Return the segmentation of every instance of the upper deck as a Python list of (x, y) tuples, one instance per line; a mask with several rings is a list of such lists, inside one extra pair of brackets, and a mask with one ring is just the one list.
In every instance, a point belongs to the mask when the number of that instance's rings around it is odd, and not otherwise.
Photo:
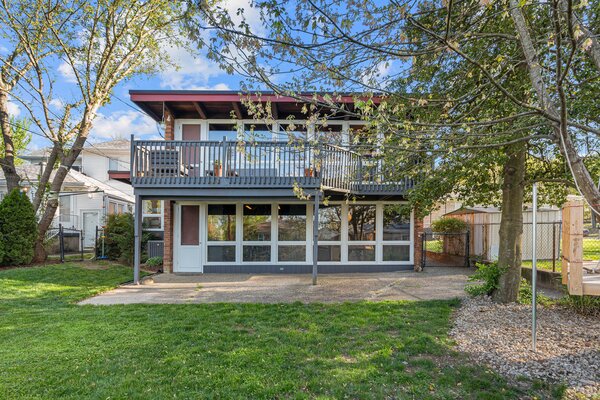
[(411, 179), (398, 178), (399, 174), (392, 168), (386, 166), (382, 159), (374, 155), (363, 155), (344, 147), (323, 143), (312, 143), (304, 141), (286, 142), (271, 141), (245, 142), (236, 141), (132, 140), (131, 157), (131, 183), (134, 188), (227, 189), (232, 188), (255, 189), (313, 189), (360, 195), (404, 195), (412, 185)]

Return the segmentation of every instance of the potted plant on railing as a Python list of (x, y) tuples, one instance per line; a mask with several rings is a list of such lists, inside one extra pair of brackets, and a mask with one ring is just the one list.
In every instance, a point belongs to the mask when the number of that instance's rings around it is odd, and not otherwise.
[(222, 175), (222, 164), (220, 160), (215, 160), (213, 164), (213, 175), (216, 177), (221, 177)]
[(304, 173), (305, 177), (317, 177), (317, 173), (318, 173), (317, 169), (312, 165), (308, 166), (310, 167), (304, 168)]

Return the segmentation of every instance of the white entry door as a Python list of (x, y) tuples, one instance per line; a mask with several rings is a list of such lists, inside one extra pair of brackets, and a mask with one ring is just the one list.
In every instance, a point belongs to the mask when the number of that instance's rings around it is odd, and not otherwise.
[(95, 244), (96, 227), (99, 223), (99, 211), (82, 211), (82, 215), (83, 227), (82, 225), (83, 233), (83, 244), (84, 248), (93, 248)]
[(183, 204), (178, 204), (176, 208), (175, 242), (174, 263), (174, 272), (203, 272), (200, 228), (203, 217), (200, 204)]

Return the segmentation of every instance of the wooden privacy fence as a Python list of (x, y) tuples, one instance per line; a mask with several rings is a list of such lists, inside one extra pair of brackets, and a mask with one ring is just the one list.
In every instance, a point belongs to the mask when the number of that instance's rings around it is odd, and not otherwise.
[[(584, 204), (582, 199), (578, 197), (570, 197), (564, 206), (562, 212), (562, 283), (567, 285), (569, 293), (573, 295), (589, 295), (600, 296), (600, 274), (584, 274), (583, 249), (584, 242), (583, 233)], [(590, 264), (597, 264), (599, 260), (595, 260)]]

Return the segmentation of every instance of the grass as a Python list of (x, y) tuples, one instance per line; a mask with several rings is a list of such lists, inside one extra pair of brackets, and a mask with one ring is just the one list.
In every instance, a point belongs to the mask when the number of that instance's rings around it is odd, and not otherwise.
[(559, 398), (563, 389), (526, 381), (508, 383), (492, 371), (476, 366), (454, 351), (447, 335), (453, 310), (459, 305), (458, 301), (402, 302), (323, 304), (254, 304), (79, 306), (74, 302), (109, 289), (131, 278), (130, 268), (105, 264), (99, 268), (85, 268), (77, 263), (0, 271), (0, 399), (97, 399), (116, 398), (139, 399), (189, 398), (258, 399), (287, 398), (293, 399), (382, 398), (415, 399), (476, 399)]

